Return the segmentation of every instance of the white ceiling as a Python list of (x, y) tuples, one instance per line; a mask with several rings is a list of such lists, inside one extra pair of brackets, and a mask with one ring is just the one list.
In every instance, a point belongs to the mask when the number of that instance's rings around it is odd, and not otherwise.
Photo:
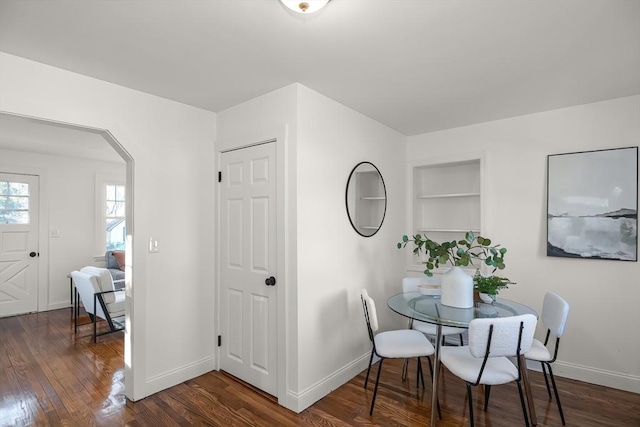
[(277, 0), (196, 0), (115, 1), (77, 0), (23, 1), (1, 0), (0, 5), (0, 50), (5, 52), (216, 112), (297, 81), (406, 135), (411, 135), (640, 93), (640, 0), (332, 0), (324, 10), (306, 17), (286, 10)]
[(77, 128), (69, 126), (1, 113), (0, 118), (0, 148), (7, 150), (12, 150), (79, 158), (85, 158), (106, 161), (123, 163), (124, 161), (110, 145), (100, 132)]

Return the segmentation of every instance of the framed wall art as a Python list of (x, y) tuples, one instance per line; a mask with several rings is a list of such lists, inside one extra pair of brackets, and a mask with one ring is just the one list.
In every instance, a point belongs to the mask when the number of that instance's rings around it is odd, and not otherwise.
[(547, 256), (632, 261), (637, 261), (638, 159), (638, 146), (615, 149), (549, 155), (547, 159)]

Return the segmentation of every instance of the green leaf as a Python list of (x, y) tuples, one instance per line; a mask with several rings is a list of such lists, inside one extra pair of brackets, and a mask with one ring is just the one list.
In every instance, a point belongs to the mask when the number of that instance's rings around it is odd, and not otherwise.
[(402, 238), (403, 242), (407, 243), (408, 241), (409, 240), (407, 235), (403, 235)]
[(471, 231), (469, 231), (465, 233), (465, 237), (466, 241), (470, 243), (474, 241), (475, 237), (474, 233)]
[(507, 249), (505, 248), (502, 248), (501, 247), (500, 252), (503, 256), (507, 251)]
[(402, 243), (397, 243), (397, 248), (400, 249), (402, 248)]
[(433, 276), (433, 273), (431, 271), (427, 270), (425, 270), (424, 273), (426, 276), (431, 277)]

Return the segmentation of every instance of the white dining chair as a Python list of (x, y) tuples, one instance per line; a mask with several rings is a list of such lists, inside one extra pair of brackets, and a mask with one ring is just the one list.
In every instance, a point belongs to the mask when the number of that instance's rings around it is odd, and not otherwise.
[[(521, 371), (527, 367), (521, 366), (521, 355), (527, 352), (531, 347), (536, 326), (537, 320), (535, 316), (530, 314), (500, 318), (476, 318), (470, 322), (468, 334), (469, 346), (453, 346), (441, 348), (440, 359), (442, 364), (454, 375), (466, 381), (470, 423), (474, 427), (472, 386), (484, 385), (485, 391), (484, 411), (487, 410), (488, 400), (491, 386), (504, 384), (515, 381), (517, 385), (526, 426), (530, 426), (521, 383)], [(515, 357), (517, 361), (517, 366), (512, 363), (509, 357)]]
[[(550, 400), (552, 398), (546, 371), (546, 368), (548, 368), (562, 424), (565, 425), (565, 420), (555, 380), (551, 366), (555, 362), (558, 352), (560, 339), (564, 332), (569, 310), (569, 306), (568, 302), (556, 294), (548, 291), (544, 296), (541, 320), (547, 328), (547, 332), (544, 342), (534, 339), (530, 350), (524, 354), (525, 359), (540, 362)], [(557, 337), (552, 355), (549, 349), (549, 340), (551, 336)]]
[[(402, 285), (404, 293), (411, 292), (415, 292), (419, 291), (418, 285), (426, 285), (433, 284), (430, 278), (425, 276), (423, 277), (407, 277), (403, 278)], [(412, 319), (409, 327), (419, 331), (434, 340), (437, 335), (437, 326), (434, 324)], [(467, 329), (448, 326), (442, 326), (442, 343), (444, 346), (446, 336), (450, 336), (459, 335), (460, 345), (464, 345), (463, 334)]]
[(424, 389), (424, 381), (422, 373), (421, 357), (426, 357), (429, 362), (430, 373), (433, 375), (432, 365), (429, 357), (435, 353), (435, 349), (429, 340), (421, 333), (415, 330), (407, 329), (378, 332), (379, 327), (376, 308), (374, 300), (370, 297), (364, 288), (361, 293), (361, 298), (369, 336), (373, 346), (364, 386), (366, 390), (374, 356), (375, 355), (381, 358), (380, 359), (370, 410), (370, 415), (372, 415), (376, 397), (383, 361), (389, 358), (417, 358), (417, 388), (421, 380)]

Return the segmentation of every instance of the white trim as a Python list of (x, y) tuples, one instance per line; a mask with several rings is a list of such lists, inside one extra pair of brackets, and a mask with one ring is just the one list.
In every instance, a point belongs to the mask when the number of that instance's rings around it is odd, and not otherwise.
[[(587, 366), (560, 361), (559, 360), (552, 364), (554, 376), (567, 378), (575, 380), (640, 394), (640, 376), (614, 371), (595, 368)], [(541, 372), (540, 362), (527, 361), (527, 368), (536, 371)]]
[(372, 353), (368, 352), (337, 370), (299, 393), (296, 393), (290, 390), (287, 393), (287, 401), (284, 406), (298, 414), (344, 384), (350, 381), (367, 368)]
[(166, 372), (148, 378), (145, 384), (145, 393), (147, 396), (169, 388), (214, 370), (217, 363), (215, 356), (211, 356)]

